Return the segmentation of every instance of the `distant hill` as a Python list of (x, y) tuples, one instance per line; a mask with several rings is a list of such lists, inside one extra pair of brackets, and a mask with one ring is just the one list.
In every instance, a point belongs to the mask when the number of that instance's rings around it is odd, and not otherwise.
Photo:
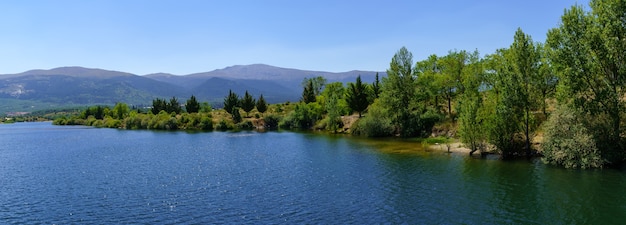
[[(129, 73), (99, 69), (94, 69), (79, 67), (63, 67), (47, 70), (32, 70), (17, 74), (0, 75), (0, 114), (11, 111), (34, 111), (51, 107), (103, 104), (114, 104), (118, 102), (124, 102), (135, 105), (150, 105), (153, 98), (169, 98), (176, 95), (182, 102), (193, 94), (200, 100), (219, 104), (230, 89), (242, 96), (247, 89), (256, 98), (262, 93), (267, 101), (271, 103), (290, 101), (298, 101), (301, 93), (301, 83), (303, 79), (318, 76), (323, 76), (330, 82), (354, 82), (357, 76), (361, 75), (364, 82), (373, 82), (376, 72), (366, 71), (352, 71), (340, 73), (301, 70), (275, 67), (262, 64), (244, 66), (238, 65), (207, 72), (184, 75), (176, 75), (164, 73), (152, 74), (141, 76)], [(387, 74), (380, 72), (381, 78)]]

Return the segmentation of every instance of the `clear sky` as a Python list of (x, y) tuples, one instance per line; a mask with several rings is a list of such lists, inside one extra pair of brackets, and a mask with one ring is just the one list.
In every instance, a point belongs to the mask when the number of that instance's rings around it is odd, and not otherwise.
[(588, 1), (563, 0), (537, 0), (517, 1), (495, 0), (477, 1), (363, 0), (226, 0), (222, 1), (200, 0), (18, 0), (14, 1), (0, 1), (0, 74), (17, 73), (32, 69), (47, 69), (64, 66), (79, 66), (128, 72), (140, 75), (163, 72), (181, 75), (218, 69), (233, 65), (261, 63), (282, 67), (337, 72), (356, 70), (386, 71), (394, 53), (404, 45), (413, 53), (415, 61), (423, 60), (430, 54), (444, 55), (450, 50), (479, 50), (482, 55), (492, 53), (499, 48), (507, 47), (512, 43), (515, 30), (520, 27), (536, 41), (544, 41), (546, 32), (559, 24), (564, 9), (576, 4), (588, 5)]

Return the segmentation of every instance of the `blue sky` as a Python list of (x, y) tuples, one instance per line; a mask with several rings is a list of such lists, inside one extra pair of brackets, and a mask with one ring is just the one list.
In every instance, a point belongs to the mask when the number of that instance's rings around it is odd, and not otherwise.
[(544, 41), (546, 32), (558, 24), (564, 9), (576, 4), (588, 5), (588, 1), (561, 0), (541, 1), (537, 0), (521, 1), (461, 1), (445, 0), (439, 1), (395, 0), (377, 1), (273, 0), (261, 1), (161, 0), (63, 0), (47, 1), (0, 1), (0, 74), (17, 73), (32, 69), (48, 69), (63, 66), (79, 66), (128, 72), (140, 75), (163, 72), (181, 75), (218, 69), (233, 65), (261, 63), (282, 67), (337, 72), (356, 70), (386, 71), (394, 53), (404, 45), (413, 53), (415, 61), (423, 60), (430, 54), (444, 55), (450, 50), (478, 50), (483, 55), (492, 53), (499, 48), (507, 47), (512, 43), (514, 31), (520, 27), (536, 41)]

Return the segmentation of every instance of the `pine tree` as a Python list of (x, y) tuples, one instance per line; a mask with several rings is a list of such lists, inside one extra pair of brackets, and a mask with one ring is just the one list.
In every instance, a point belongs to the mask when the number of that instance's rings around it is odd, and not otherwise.
[(262, 94), (261, 94), (259, 98), (256, 103), (256, 107), (259, 112), (260, 113), (262, 114), (267, 111), (267, 104)]
[(359, 75), (356, 80), (356, 83), (350, 83), (348, 89), (346, 101), (347, 101), (349, 107), (353, 110), (358, 112), (360, 117), (362, 116), (362, 112), (367, 108), (369, 104), (367, 90), (367, 86), (362, 83), (361, 76)]
[(239, 104), (240, 103), (238, 95), (230, 90), (228, 95), (224, 100), (224, 108), (228, 113), (232, 114), (233, 110), (233, 108), (237, 107)]
[(309, 103), (317, 101), (316, 100), (315, 90), (314, 88), (313, 81), (309, 80), (307, 85), (304, 88), (302, 95), (301, 101), (305, 103)]
[(249, 112), (253, 110), (255, 106), (256, 103), (252, 95), (250, 95), (248, 91), (246, 91), (243, 98), (241, 102), (241, 108), (246, 112), (246, 116), (248, 116)]
[(188, 113), (196, 113), (199, 111), (200, 107), (200, 103), (197, 101), (195, 96), (193, 94), (188, 101), (187, 99), (186, 105), (185, 103), (185, 108)]

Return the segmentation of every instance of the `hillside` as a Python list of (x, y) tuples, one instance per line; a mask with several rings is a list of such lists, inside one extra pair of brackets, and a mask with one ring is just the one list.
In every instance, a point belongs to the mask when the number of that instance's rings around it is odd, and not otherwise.
[[(55, 107), (102, 104), (113, 104), (117, 102), (124, 102), (134, 105), (149, 105), (154, 98), (168, 98), (175, 96), (181, 99), (186, 99), (193, 94), (201, 101), (207, 101), (219, 104), (230, 89), (241, 95), (247, 90), (257, 98), (262, 93), (269, 103), (289, 101), (297, 101), (300, 96), (302, 80), (307, 77), (324, 76), (328, 81), (353, 82), (359, 74), (365, 82), (373, 82), (376, 72), (364, 71), (354, 71), (338, 73), (281, 68), (262, 64), (243, 66), (233, 66), (208, 72), (185, 75), (175, 75), (166, 73), (152, 74), (142, 76), (124, 72), (78, 67), (63, 67), (46, 70), (32, 70), (16, 74), (0, 75), (0, 113), (19, 111), (33, 111)], [(380, 73), (381, 78), (386, 73)]]

